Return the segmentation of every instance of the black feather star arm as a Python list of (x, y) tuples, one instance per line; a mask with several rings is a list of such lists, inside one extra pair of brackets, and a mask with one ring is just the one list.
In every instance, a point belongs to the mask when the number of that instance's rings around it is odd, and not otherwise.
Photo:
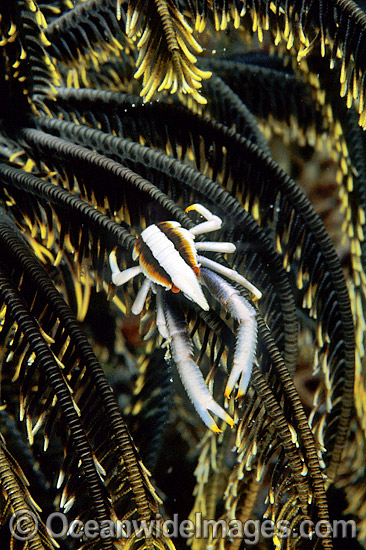
[[(188, 2), (183, 10), (172, 0), (162, 0), (158, 2), (129, 1), (126, 9), (125, 3), (96, 0), (88, 6), (81, 5), (52, 23), (52, 41), (60, 44), (61, 50), (56, 46), (56, 55), (61, 57), (64, 52), (69, 59), (78, 58), (77, 45), (92, 52), (93, 42), (103, 46), (112, 40), (120, 18), (126, 19), (126, 32), (137, 44), (138, 57), (136, 77), (144, 76), (142, 94), (148, 101), (156, 90), (170, 89), (173, 93), (179, 91), (192, 94), (198, 102), (206, 102), (197, 90), (201, 87), (201, 80), (209, 77), (209, 72), (200, 70), (196, 65), (196, 54), (201, 52), (202, 48), (194, 38), (189, 23), (191, 18), (197, 31), (203, 31), (207, 20), (213, 15), (216, 31), (225, 30), (232, 19), (236, 29), (242, 24), (252, 32), (258, 33), (259, 39), (263, 41), (263, 31), (271, 29), (276, 46), (281, 42), (295, 51), (299, 61), (315, 49), (319, 50), (323, 57), (328, 56), (333, 67), (339, 59), (343, 60), (340, 78), (341, 94), (361, 98), (359, 109), (360, 115), (363, 110), (364, 84), (364, 66), (363, 62), (365, 19), (363, 11), (352, 1), (316, 1), (308, 4), (302, 0), (292, 3), (280, 1), (272, 3), (251, 1), (225, 2)], [(89, 22), (86, 14), (93, 15)], [(118, 41), (117, 49), (122, 47)], [(361, 116), (360, 123), (364, 124)]]
[[(57, 0), (46, 2), (19, 0), (0, 4), (0, 88), (4, 99), (0, 106), (0, 403), (0, 512), (0, 533), (8, 550), (53, 548), (58, 541), (62, 550), (211, 548), (239, 550), (245, 546), (283, 550), (337, 548), (355, 538), (364, 545), (366, 512), (359, 500), (365, 493), (364, 347), (365, 343), (365, 233), (364, 160), (365, 15), (362, 5), (349, 0), (295, 1), (219, 0)], [(90, 538), (87, 530), (53, 539), (46, 518), (60, 511), (69, 525), (96, 520), (99, 535)], [(8, 528), (20, 508), (30, 512), (23, 528), (40, 527), (28, 541), (18, 541)], [(190, 295), (182, 270), (191, 265), (193, 281), (202, 294)], [(230, 388), (230, 379), (247, 363), (249, 383), (243, 392), (244, 374)], [(168, 534), (166, 520), (178, 520), (178, 532)], [(165, 233), (161, 246), (148, 236)], [(256, 538), (249, 540), (252, 521), (257, 522)], [(206, 217), (206, 234), (198, 231)], [(347, 533), (339, 535), (338, 519)], [(333, 217), (342, 229), (334, 231)]]
[[(70, 12), (53, 21), (46, 34), (51, 43), (50, 52), (62, 61), (72, 65), (82, 55), (95, 64), (103, 61), (103, 52), (117, 53), (124, 48), (133, 49), (137, 40), (136, 79), (143, 75), (143, 89), (141, 93), (148, 101), (156, 90), (170, 89), (174, 92), (192, 93), (197, 101), (206, 102), (197, 90), (201, 87), (201, 79), (210, 77), (210, 73), (201, 70), (195, 65), (196, 59), (194, 53), (201, 52), (201, 48), (192, 35), (192, 30), (174, 2), (162, 0), (156, 3), (142, 2), (130, 2), (126, 11), (117, 9), (114, 0), (96, 0), (85, 5), (80, 5)], [(124, 38), (119, 28), (123, 20), (128, 39)]]
[[(38, 5), (31, 0), (17, 3), (17, 8), (12, 4), (6, 7), (2, 13), (1, 29), (2, 43), (5, 56), (3, 60), (7, 67), (3, 67), (2, 74), (2, 87), (4, 101), (2, 107), (2, 119), (11, 125), (27, 111), (28, 105), (37, 112), (41, 107), (43, 98), (52, 96), (55, 91), (54, 85), (59, 84), (58, 76), (50, 57), (46, 50), (49, 43), (45, 35), (46, 21)], [(17, 113), (16, 119), (8, 120), (7, 103), (6, 97), (16, 96), (23, 111)], [(8, 77), (4, 78), (6, 73)]]
[[(119, 510), (124, 509), (126, 494), (130, 495), (130, 513), (137, 514), (138, 519), (147, 521), (157, 510), (158, 499), (152, 489), (114, 400), (111, 389), (87, 341), (61, 297), (54, 288), (46, 273), (33, 256), (11, 221), (2, 213), (2, 245), (13, 257), (15, 271), (12, 277), (16, 280), (21, 273), (21, 291), (26, 295), (26, 289), (37, 283), (38, 289), (37, 299), (28, 296), (30, 311), (17, 294), (5, 271), (2, 286), (3, 298), (8, 310), (3, 329), (6, 347), (10, 346), (11, 352), (17, 355), (16, 347), (7, 340), (9, 334), (6, 329), (15, 322), (17, 331), (23, 333), (17, 345), (25, 341), (30, 348), (25, 357), (29, 361), (29, 357), (33, 355), (35, 365), (39, 362), (44, 365), (45, 373), (34, 387), (30, 385), (31, 377), (36, 376), (32, 367), (31, 374), (26, 370), (27, 361), (21, 355), (17, 373), (12, 380), (23, 380), (20, 389), (22, 397), (20, 415), (26, 419), (28, 438), (31, 443), (39, 429), (45, 423), (45, 446), (49, 446), (50, 429), (48, 412), (42, 408), (49, 402), (49, 396), (44, 404), (42, 395), (48, 395), (48, 385), (56, 397), (56, 407), (65, 419), (70, 431), (70, 453), (74, 447), (82, 463), (88, 492), (95, 506), (95, 518), (105, 521), (119, 515)], [(65, 491), (63, 497), (66, 509), (74, 499), (68, 488), (73, 482), (75, 461), (70, 471), (62, 468), (57, 485)], [(107, 513), (105, 489), (101, 490), (101, 479), (110, 487), (120, 486), (124, 491), (114, 493), (113, 508)], [(79, 419), (86, 407), (90, 407), (90, 395), (94, 396), (93, 415), (86, 414), (82, 426)], [(111, 452), (115, 460), (120, 452), (119, 471), (111, 466)], [(16, 180), (20, 172), (13, 169), (8, 169), (7, 176)], [(70, 392), (72, 385), (78, 397), (77, 402)], [(108, 446), (102, 444), (109, 431)], [(108, 548), (111, 542), (106, 540), (103, 544)], [(106, 423), (102, 432), (103, 415)], [(61, 340), (55, 337), (64, 333)]]
[[(1, 514), (2, 522), (11, 515), (13, 534), (23, 531), (31, 534), (24, 548), (41, 550), (46, 549), (54, 549), (58, 543), (49, 536), (39, 514), (40, 509), (30, 495), (28, 487), (29, 483), (24, 474), (8, 450), (3, 436), (1, 436), (0, 455), (0, 475), (2, 490)], [(18, 532), (17, 528), (16, 518), (21, 518), (22, 524)], [(2, 534), (3, 540), (7, 541), (10, 531)], [(17, 539), (13, 537), (13, 543)]]
[(63, 13), (49, 24), (46, 31), (46, 35), (49, 41), (49, 48), (50, 54), (67, 67), (76, 67), (82, 57), (87, 67), (102, 63), (106, 55), (118, 54), (124, 48), (128, 47), (129, 42), (121, 30), (121, 24), (116, 18), (116, 3), (112, 0), (95, 0), (86, 4), (81, 3), (71, 10)]
[[(138, 375), (133, 390), (133, 398), (126, 408), (124, 412), (132, 417), (134, 426), (133, 431), (135, 441), (139, 449), (145, 465), (154, 475), (156, 469), (159, 457), (163, 451), (164, 436), (168, 428), (170, 414), (173, 404), (172, 372), (164, 358), (164, 353), (159, 353), (154, 349), (150, 355), (142, 355), (139, 364)], [(147, 433), (152, 435), (147, 437)]]
[[(170, 158), (161, 152), (150, 150), (136, 143), (134, 144), (121, 138), (108, 136), (102, 132), (79, 125), (43, 118), (38, 121), (43, 128), (53, 131), (57, 131), (62, 135), (82, 143), (87, 143), (92, 139), (95, 146), (105, 154), (118, 154), (123, 161), (135, 161), (137, 166), (142, 163), (152, 171), (157, 171), (159, 186), (165, 188), (164, 180), (174, 178), (174, 187), (176, 199), (178, 199), (178, 190), (183, 184), (186, 188), (195, 190), (196, 197), (200, 199), (205, 195), (208, 199), (213, 200), (220, 194), (227, 204), (223, 211), (225, 213), (230, 213), (237, 218), (236, 230), (229, 229), (230, 238), (240, 239), (240, 233), (251, 231), (252, 241), (257, 243), (258, 252), (250, 250), (251, 259), (246, 255), (239, 256), (236, 265), (245, 265), (247, 269), (254, 269), (255, 262), (264, 264), (270, 255), (272, 259), (272, 266), (278, 273), (272, 273), (272, 282), (269, 278), (259, 286), (274, 285), (273, 289), (264, 299), (273, 300), (277, 293), (281, 304), (281, 309), (286, 320), (283, 327), (285, 338), (284, 346), (288, 368), (293, 369), (296, 363), (296, 313), (289, 284), (284, 271), (274, 251), (271, 253), (272, 241), (264, 236), (241, 208), (225, 191), (221, 189), (211, 180), (200, 173), (188, 168), (185, 164)], [(268, 317), (270, 317), (269, 306), (267, 306)], [(260, 260), (261, 250), (264, 257)], [(175, 216), (174, 209), (171, 214)], [(261, 268), (257, 269), (259, 274)]]
[[(343, 327), (348, 327), (349, 333), (344, 337), (345, 359), (349, 365), (346, 386), (346, 397), (343, 403), (345, 407), (345, 418), (349, 417), (351, 409), (353, 381), (353, 324), (348, 296), (341, 270), (336, 267), (338, 261), (328, 238), (319, 223), (315, 221), (315, 214), (296, 187), (289, 179), (282, 175), (271, 160), (252, 144), (245, 145), (245, 139), (237, 137), (215, 123), (187, 114), (185, 118), (185, 128), (181, 126), (179, 140), (170, 125), (171, 118), (169, 112), (174, 112), (174, 120), (177, 121), (179, 116), (184, 116), (182, 110), (160, 104), (140, 106), (136, 104), (125, 115), (118, 115), (122, 119), (131, 120), (129, 113), (133, 114), (134, 124), (130, 123), (130, 133), (126, 124), (119, 123), (118, 127), (123, 129), (124, 135), (137, 140), (141, 131), (137, 128), (141, 120), (139, 109), (144, 112), (144, 124), (149, 114), (154, 121), (151, 125), (149, 135), (152, 144), (158, 145), (164, 148), (169, 147), (173, 152), (177, 143), (187, 143), (185, 149), (190, 147), (196, 152), (197, 168), (201, 168), (202, 156), (206, 153), (206, 160), (212, 167), (209, 173), (212, 178), (222, 178), (228, 188), (233, 192), (237, 191), (237, 183), (246, 171), (247, 192), (240, 190), (243, 194), (243, 202), (247, 201), (255, 217), (262, 216), (262, 223), (268, 223), (267, 218), (257, 212), (271, 215), (270, 207), (277, 202), (281, 205), (282, 216), (274, 229), (276, 245), (284, 255), (285, 266), (289, 266), (293, 260), (310, 263), (316, 268), (310, 278), (310, 286), (304, 285), (303, 290), (304, 294), (311, 292), (312, 278), (324, 273), (321, 267), (319, 254), (325, 256), (325, 262), (329, 264), (328, 270), (335, 285), (335, 292), (339, 297), (341, 310), (345, 316)], [(338, 349), (337, 354), (328, 347), (321, 333), (318, 333), (320, 360), (327, 362), (326, 356), (335, 361), (333, 368), (341, 376), (343, 360)], [(320, 292), (311, 297), (310, 308), (318, 309), (317, 317), (321, 318), (320, 309), (332, 310), (336, 320), (337, 314), (330, 300), (323, 302)], [(290, 211), (295, 207), (299, 212), (298, 216), (303, 218), (301, 223), (311, 227), (311, 233), (317, 232), (317, 244), (311, 242), (305, 233), (298, 232), (299, 222)], [(189, 118), (192, 124), (201, 124), (201, 131), (206, 138), (203, 152), (188, 125)], [(272, 195), (264, 182), (270, 178), (271, 171), (278, 177), (280, 187), (277, 191), (272, 182)], [(261, 177), (263, 178), (263, 186), (258, 205), (251, 196), (250, 186), (256, 186), (256, 194), (259, 190), (258, 184)], [(223, 141), (220, 135), (227, 134), (225, 146), (228, 158), (221, 154), (220, 148)], [(263, 177), (259, 169), (255, 175), (247, 167), (262, 165)], [(243, 159), (243, 164), (233, 163), (234, 156)], [(334, 320), (333, 328), (324, 330), (338, 331), (338, 322)], [(288, 224), (290, 220), (290, 230), (283, 231), (282, 223)], [(331, 346), (337, 348), (336, 338), (330, 337)], [(211, 149), (208, 143), (216, 133)], [(230, 156), (229, 142), (232, 142), (233, 151)], [(282, 192), (287, 197), (282, 203), (281, 194)], [(283, 250), (284, 245), (289, 246), (289, 250)], [(226, 213), (233, 212), (230, 206)], [(230, 173), (234, 165), (236, 172)], [(323, 277), (323, 285), (328, 284)], [(340, 436), (340, 441), (344, 439), (344, 434)], [(244, 157), (244, 148), (248, 156)], [(345, 419), (345, 427), (349, 424)], [(286, 207), (286, 201), (291, 203)], [(319, 299), (319, 306), (315, 305)], [(209, 191), (206, 187), (205, 194)], [(225, 168), (220, 167), (223, 163)], [(333, 298), (333, 291), (330, 291)]]
[[(86, 154), (86, 159), (90, 159), (90, 161), (98, 160), (100, 158), (100, 162), (106, 163), (107, 160), (94, 154), (92, 155), (85, 149), (75, 147), (62, 140), (57, 140), (56, 138), (48, 139), (46, 134), (29, 130), (27, 130), (22, 132), (23, 137), (27, 139), (28, 143), (32, 143), (33, 145), (40, 146), (44, 149), (50, 151), (54, 150), (59, 155), (74, 156), (76, 155), (81, 161)], [(114, 165), (109, 161), (109, 167)], [(274, 404), (269, 406), (273, 408)], [(262, 397), (264, 395), (262, 389)]]
[(242, 19), (242, 24), (250, 34), (256, 33), (262, 43), (264, 31), (269, 31), (276, 46), (283, 44), (287, 50), (292, 50), (297, 57), (298, 62), (316, 50), (323, 57), (327, 57), (332, 68), (341, 60), (340, 91), (342, 96), (348, 95), (349, 103), (354, 98), (359, 98), (360, 125), (364, 126), (363, 114), (364, 90), (364, 34), (366, 19), (363, 10), (352, 0), (306, 2), (302, 0), (296, 2), (278, 1), (272, 3), (252, 1), (227, 2), (224, 0), (213, 3), (209, 2), (188, 3), (197, 28), (201, 30), (212, 14), (216, 30), (225, 30), (231, 20), (235, 27), (239, 27)]
[[(50, 150), (54, 149), (57, 150), (58, 155), (63, 154), (73, 154), (73, 150), (78, 157), (78, 158), (82, 159), (83, 150), (80, 148), (73, 148), (64, 141), (59, 139), (58, 142), (55, 138), (48, 142), (47, 149)], [(39, 133), (32, 131), (24, 131), (23, 136), (27, 138), (29, 144), (29, 140), (30, 141), (37, 144), (42, 146), (42, 142), (46, 143), (45, 140), (47, 136), (45, 134)], [(96, 159), (99, 158), (95, 155), (91, 157), (89, 156), (90, 159)], [(88, 155), (89, 153), (84, 149), (84, 153)], [(274, 404), (269, 405), (273, 410)], [(291, 440), (291, 432), (289, 432), (289, 437)], [(105, 162), (101, 156), (101, 161)], [(54, 145), (58, 144), (56, 149)], [(110, 166), (114, 165), (112, 164), (110, 160)], [(301, 465), (300, 472), (303, 468)], [(263, 393), (260, 395), (263, 396)], [(64, 151), (64, 153), (61, 152)]]
[(194, 38), (191, 28), (172, 0), (159, 0), (153, 3), (148, 3), (138, 0), (128, 2), (126, 30), (127, 34), (135, 39), (139, 37), (138, 46), (137, 71), (134, 78), (143, 77), (143, 87), (141, 94), (147, 102), (157, 90), (170, 89), (172, 93), (179, 91), (183, 93), (190, 93), (199, 103), (205, 103), (205, 100), (198, 91), (201, 86), (202, 79), (210, 77), (210, 73), (200, 70), (195, 64), (197, 59), (194, 54), (200, 53), (202, 49)]

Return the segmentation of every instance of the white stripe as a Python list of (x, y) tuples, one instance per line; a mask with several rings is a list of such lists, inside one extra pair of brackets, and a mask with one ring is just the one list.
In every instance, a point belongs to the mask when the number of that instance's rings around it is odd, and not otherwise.
[(118, 266), (115, 252), (111, 252), (109, 256), (109, 260), (110, 266), (112, 273), (112, 281), (114, 285), (119, 286), (124, 284), (134, 277), (142, 272), (141, 266), (135, 266), (127, 269), (121, 272)]
[(204, 283), (213, 295), (225, 308), (232, 317), (240, 322), (236, 335), (236, 343), (233, 360), (233, 364), (225, 390), (226, 397), (229, 397), (235, 385), (240, 379), (238, 392), (236, 397), (239, 397), (246, 392), (251, 376), (253, 363), (256, 351), (257, 341), (257, 330), (256, 311), (254, 307), (243, 297), (225, 280), (208, 269), (202, 269), (201, 273)]
[[(166, 272), (170, 277), (175, 286), (179, 288), (184, 294), (188, 298), (199, 305), (204, 311), (209, 311), (209, 306), (203, 292), (196, 275), (193, 270), (184, 260), (175, 247), (172, 241), (155, 225), (151, 225), (141, 233), (141, 237), (144, 241), (159, 264)], [(160, 285), (159, 281), (155, 280)], [(149, 276), (148, 272), (146, 275)]]
[(236, 336), (236, 345), (233, 360), (233, 364), (224, 394), (229, 395), (236, 383), (240, 379), (237, 397), (239, 397), (245, 393), (249, 384), (256, 350), (257, 340), (257, 330), (256, 311), (244, 298), (238, 295), (232, 295), (227, 304), (227, 309), (232, 316), (239, 320), (239, 325)]
[(190, 229), (190, 233), (193, 235), (197, 235), (205, 233), (214, 231), (220, 229), (222, 224), (222, 220), (218, 217), (217, 216), (213, 216), (213, 218), (205, 222), (203, 222), (197, 225)]
[(204, 266), (209, 268), (213, 271), (220, 274), (225, 276), (230, 279), (240, 284), (255, 295), (258, 300), (262, 297), (262, 293), (251, 283), (237, 272), (218, 263), (205, 257), (198, 255), (197, 258), (200, 263)]
[(145, 279), (140, 288), (138, 292), (134, 302), (131, 309), (132, 314), (136, 315), (140, 314), (142, 310), (148, 294), (151, 286), (151, 280), (149, 279)]
[(222, 220), (218, 216), (214, 215), (205, 207), (198, 203), (196, 203), (186, 208), (185, 212), (195, 211), (201, 214), (207, 221), (199, 224), (190, 229), (191, 235), (196, 235), (217, 230), (221, 228), (222, 224)]
[(216, 432), (220, 431), (214, 420), (208, 411), (211, 411), (230, 425), (233, 426), (234, 422), (225, 410), (216, 403), (207, 387), (202, 374), (199, 368), (192, 358), (191, 344), (188, 339), (185, 322), (181, 319), (177, 320), (171, 311), (166, 307), (165, 312), (169, 333), (172, 339), (172, 355), (182, 382), (188, 395), (199, 415), (208, 428)]
[(156, 323), (158, 330), (162, 337), (170, 342), (171, 340), (166, 323), (164, 312), (164, 302), (163, 289), (160, 287), (156, 287), (156, 308), (157, 312), (156, 317)]
[(196, 242), (195, 245), (196, 250), (201, 250), (217, 252), (226, 253), (233, 253), (236, 251), (236, 247), (234, 244), (227, 242), (214, 242), (208, 241), (210, 242)]

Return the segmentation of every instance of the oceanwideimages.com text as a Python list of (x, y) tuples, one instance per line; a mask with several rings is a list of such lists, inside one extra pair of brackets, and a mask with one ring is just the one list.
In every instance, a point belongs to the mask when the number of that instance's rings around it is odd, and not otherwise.
[[(196, 513), (194, 520), (190, 519), (179, 520), (178, 514), (174, 514), (173, 518), (164, 520), (159, 514), (151, 521), (128, 520), (122, 521), (104, 521), (88, 520), (84, 522), (79, 519), (69, 520), (66, 515), (60, 512), (54, 512), (48, 516), (44, 524), (48, 534), (56, 540), (68, 537), (86, 540), (91, 540), (97, 538), (106, 538), (121, 539), (136, 536), (150, 538), (157, 538), (161, 537), (190, 539), (194, 537), (203, 539), (221, 537), (232, 539), (240, 538), (247, 544), (257, 544), (261, 538), (285, 539), (292, 538), (321, 538), (330, 537), (339, 539), (356, 538), (356, 523), (352, 520), (335, 520), (331, 522), (323, 520), (316, 522), (309, 520), (304, 520), (293, 526), (286, 520), (281, 520), (276, 523), (269, 519), (261, 520), (248, 520), (244, 522), (235, 519), (231, 520), (212, 520), (203, 518), (200, 513)], [(18, 540), (24, 541), (31, 540), (39, 530), (39, 520), (37, 515), (28, 510), (20, 510), (11, 517), (9, 524), (9, 528), (13, 537)]]

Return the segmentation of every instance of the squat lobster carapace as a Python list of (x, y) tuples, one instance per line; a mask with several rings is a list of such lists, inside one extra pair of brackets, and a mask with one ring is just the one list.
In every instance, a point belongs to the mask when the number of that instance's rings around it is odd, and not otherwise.
[(159, 332), (170, 344), (173, 358), (186, 391), (203, 422), (216, 433), (221, 431), (208, 411), (212, 412), (232, 427), (235, 422), (213, 398), (205, 383), (203, 376), (192, 355), (192, 345), (188, 336), (185, 319), (170, 307), (164, 299), (163, 289), (180, 292), (207, 312), (210, 308), (202, 288), (207, 287), (210, 293), (239, 324), (236, 336), (236, 344), (231, 372), (225, 390), (225, 396), (229, 398), (237, 382), (238, 384), (237, 399), (246, 392), (249, 382), (256, 350), (257, 334), (256, 310), (233, 286), (220, 275), (240, 284), (252, 293), (255, 299), (261, 298), (261, 292), (239, 273), (196, 253), (201, 250), (225, 253), (233, 253), (236, 249), (234, 244), (227, 242), (195, 242), (195, 236), (222, 228), (222, 220), (200, 204), (194, 204), (187, 208), (186, 212), (195, 210), (207, 220), (188, 230), (182, 227), (178, 222), (168, 221), (150, 225), (138, 236), (133, 252), (133, 259), (139, 260), (139, 265), (122, 271), (119, 270), (115, 253), (111, 253), (109, 259), (112, 275), (112, 282), (117, 286), (122, 285), (137, 275), (143, 274), (145, 279), (132, 306), (132, 313), (138, 315), (142, 310), (150, 289), (156, 294), (157, 317), (156, 322)]

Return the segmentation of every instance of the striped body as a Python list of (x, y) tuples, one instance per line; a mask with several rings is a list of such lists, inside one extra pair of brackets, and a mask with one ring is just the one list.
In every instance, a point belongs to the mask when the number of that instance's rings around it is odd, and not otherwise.
[(207, 311), (209, 306), (204, 296), (198, 277), (200, 270), (198, 263), (193, 235), (177, 222), (168, 221), (150, 225), (141, 233), (136, 242), (133, 256), (133, 260), (138, 258), (142, 271), (151, 281), (175, 292), (182, 291), (190, 299)]
[(170, 343), (173, 358), (186, 391), (203, 422), (216, 433), (221, 431), (210, 413), (215, 414), (232, 427), (235, 421), (228, 414), (214, 399), (193, 356), (193, 348), (188, 336), (188, 329), (182, 312), (168, 305), (164, 297), (164, 289), (182, 293), (206, 311), (210, 308), (203, 293), (202, 284), (208, 289), (211, 297), (221, 304), (228, 314), (239, 323), (232, 367), (224, 394), (229, 398), (234, 387), (238, 384), (237, 398), (244, 394), (249, 383), (256, 351), (257, 337), (256, 311), (225, 278), (241, 285), (255, 295), (255, 299), (261, 298), (261, 292), (238, 272), (197, 253), (199, 251), (226, 253), (234, 253), (236, 249), (234, 243), (203, 241), (195, 243), (195, 236), (220, 229), (223, 221), (201, 204), (193, 204), (187, 208), (185, 212), (196, 211), (206, 220), (193, 227), (188, 231), (175, 221), (168, 221), (150, 225), (137, 238), (133, 252), (133, 260), (139, 259), (139, 264), (120, 271), (115, 251), (110, 252), (109, 259), (113, 283), (117, 286), (123, 285), (138, 275), (143, 274), (145, 278), (132, 305), (131, 312), (138, 316), (142, 311), (149, 292), (152, 290), (156, 296), (156, 326), (161, 336)]

